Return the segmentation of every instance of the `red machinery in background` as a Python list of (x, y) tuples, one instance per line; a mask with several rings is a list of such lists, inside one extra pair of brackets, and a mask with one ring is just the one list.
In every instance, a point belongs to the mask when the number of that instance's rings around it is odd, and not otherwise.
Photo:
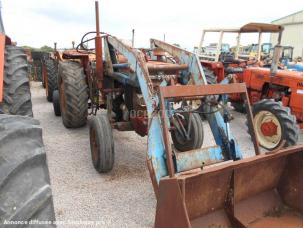
[[(278, 41), (275, 47), (273, 61), (271, 65), (266, 66), (262, 66), (262, 62), (260, 62), (260, 48), (259, 50), (258, 59), (247, 61), (241, 60), (237, 58), (237, 53), (233, 54), (227, 53), (219, 53), (219, 48), (215, 59), (216, 61), (212, 61), (201, 59), (201, 64), (216, 77), (213, 81), (219, 83), (225, 78), (229, 78), (231, 83), (240, 82), (245, 82), (250, 100), (253, 105), (254, 122), (257, 132), (257, 136), (260, 142), (260, 145), (268, 149), (276, 147), (284, 137), (288, 141), (296, 141), (294, 136), (298, 130), (295, 124), (298, 121), (300, 128), (303, 128), (303, 73), (279, 69), (278, 62), (282, 52), (281, 42), (283, 27), (279, 25), (256, 23), (250, 23), (243, 26), (239, 29), (225, 29), (206, 30), (209, 32), (221, 32), (218, 48), (221, 45), (224, 32), (231, 33), (229, 32), (238, 33), (238, 47), (240, 43), (239, 38), (241, 33), (259, 33), (259, 44), (261, 41), (261, 34), (265, 32), (278, 33)], [(229, 100), (234, 108), (240, 112), (245, 112), (243, 100), (239, 94), (233, 94), (229, 96)]]

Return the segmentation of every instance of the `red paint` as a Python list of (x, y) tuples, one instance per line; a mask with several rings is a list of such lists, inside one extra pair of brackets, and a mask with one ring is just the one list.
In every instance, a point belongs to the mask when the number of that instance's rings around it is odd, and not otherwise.
[(277, 135), (277, 128), (278, 128), (276, 124), (272, 121), (267, 121), (269, 122), (262, 123), (261, 126), (261, 131), (264, 136), (271, 136), (269, 137), (276, 135)]
[[(245, 82), (247, 87), (251, 103), (253, 104), (264, 98), (269, 99), (276, 99), (281, 100), (284, 106), (290, 107), (292, 112), (296, 117), (299, 122), (303, 122), (303, 94), (297, 93), (297, 89), (302, 89), (299, 86), (303, 79), (303, 73), (301, 72), (288, 71), (284, 70), (279, 70), (276, 75), (272, 76), (270, 73), (270, 69), (266, 68), (256, 67), (250, 67), (245, 69), (242, 75), (238, 75), (235, 77), (237, 81), (241, 81)], [(277, 90), (271, 88), (266, 90), (270, 84), (287, 88), (289, 88), (291, 92), (289, 95)], [(239, 102), (242, 99), (238, 96), (232, 96), (229, 98), (233, 101)], [(302, 128), (303, 124), (300, 124), (301, 129)]]
[(148, 131), (148, 119), (147, 117), (143, 117), (137, 116), (139, 117), (131, 117), (131, 122), (136, 133), (140, 135), (140, 136), (144, 136), (147, 135)]
[(0, 34), (0, 102), (2, 102), (3, 96), (3, 89), (4, 73), (4, 58), (5, 46), (5, 42), (6, 38), (4, 34)]

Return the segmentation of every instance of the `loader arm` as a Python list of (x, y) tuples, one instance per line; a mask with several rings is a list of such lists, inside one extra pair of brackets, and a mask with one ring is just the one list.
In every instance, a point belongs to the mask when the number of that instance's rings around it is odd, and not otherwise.
[[(112, 36), (108, 36), (105, 40), (104, 48), (107, 66), (111, 66), (117, 61), (110, 57), (111, 49), (121, 54), (127, 59), (130, 70), (136, 75), (119, 73), (109, 69), (106, 74), (121, 82), (129, 83), (137, 80), (145, 101), (147, 107), (148, 117), (148, 147), (147, 160), (152, 179), (155, 189), (157, 189), (158, 184), (163, 177), (172, 176), (176, 173), (196, 168), (201, 167), (201, 164), (211, 164), (229, 160), (237, 160), (242, 158), (241, 152), (236, 142), (229, 129), (229, 124), (224, 122), (223, 118), (219, 112), (212, 113), (212, 107), (205, 105), (205, 109), (211, 113), (206, 115), (210, 124), (217, 145), (212, 147), (198, 149), (191, 153), (179, 155), (172, 151), (167, 131), (170, 126), (171, 112), (170, 104), (160, 95), (162, 91), (172, 91), (179, 88), (188, 92), (192, 89), (198, 88), (201, 84), (206, 86), (200, 89), (201, 96), (207, 96), (210, 91), (206, 85), (205, 75), (196, 55), (192, 53), (164, 42), (152, 39), (151, 44), (152, 48), (161, 48), (179, 61), (178, 64), (184, 64), (188, 66), (188, 73), (193, 82), (190, 88), (186, 85), (178, 86), (169, 86), (165, 80), (160, 85), (160, 90), (154, 87), (148, 71), (147, 62), (142, 52), (127, 45), (118, 39)], [(225, 93), (224, 87), (230, 87), (230, 85), (213, 85), (212, 88), (219, 94)], [(230, 92), (244, 92), (235, 89)], [(202, 92), (205, 88), (207, 93)], [(164, 117), (161, 114), (165, 113)]]
[[(151, 42), (151, 47), (159, 47), (166, 51), (173, 56), (179, 59), (180, 63), (187, 64), (189, 67), (189, 72), (194, 85), (203, 85), (207, 84), (203, 69), (200, 63), (199, 59), (197, 55), (193, 53), (165, 42), (154, 39), (151, 39), (150, 44)], [(232, 145), (232, 154), (233, 159), (237, 160), (242, 158), (240, 150), (229, 128), (229, 123), (224, 123), (223, 116), (218, 112), (214, 112), (216, 113), (207, 116), (208, 121), (211, 127), (212, 132), (217, 144), (223, 147), (224, 142), (223, 139), (226, 135), (228, 138)], [(212, 112), (212, 108), (207, 105), (205, 105), (203, 109), (207, 112)], [(222, 130), (224, 131), (224, 135), (222, 135)], [(228, 83), (226, 80), (226, 84)]]

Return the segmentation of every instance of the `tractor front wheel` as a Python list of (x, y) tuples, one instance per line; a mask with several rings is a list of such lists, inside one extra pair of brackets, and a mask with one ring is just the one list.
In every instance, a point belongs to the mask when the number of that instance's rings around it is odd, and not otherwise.
[(204, 136), (203, 129), (203, 124), (200, 115), (196, 113), (176, 113), (174, 117), (173, 116), (172, 125), (173, 123), (175, 129), (171, 131), (172, 140), (176, 149), (181, 152), (201, 148), (203, 141)]
[(273, 150), (277, 148), (285, 141), (285, 147), (297, 144), (299, 130), (296, 121), (296, 117), (292, 115), (288, 107), (283, 106), (281, 102), (277, 102), (271, 99), (264, 99), (254, 104), (252, 109), (253, 115), (253, 121), (256, 131), (256, 135), (260, 145), (264, 148), (268, 150)]
[(100, 173), (105, 173), (111, 171), (113, 167), (114, 163), (114, 143), (111, 125), (109, 120), (106, 114), (102, 114), (93, 117), (91, 122), (89, 131), (90, 135), (90, 142), (92, 161), (95, 169)]

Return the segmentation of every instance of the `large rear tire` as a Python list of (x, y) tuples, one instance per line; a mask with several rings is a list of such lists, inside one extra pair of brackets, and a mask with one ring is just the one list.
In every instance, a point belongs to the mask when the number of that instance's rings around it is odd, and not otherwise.
[[(37, 120), (27, 117), (8, 115), (0, 115), (0, 156), (1, 160), (0, 165), (0, 227), (20, 227), (17, 225), (4, 225), (10, 221), (28, 221), (32, 220), (47, 221), (55, 221), (55, 216), (50, 185), (49, 172), (47, 167), (46, 156), (44, 149), (42, 138), (42, 130)], [(55, 227), (55, 225), (50, 224), (42, 227)], [(25, 225), (21, 227), (32, 227), (32, 225)]]
[(13, 46), (6, 46), (5, 53), (4, 79), (4, 94), (3, 101), (0, 105), (0, 109), (5, 113), (8, 114), (16, 115), (33, 116), (32, 107), (30, 88), (29, 80), (28, 75), (28, 70), (27, 57), (23, 49), (19, 47)]
[(64, 126), (68, 128), (76, 128), (84, 126), (86, 124), (88, 112), (88, 95), (86, 79), (84, 73), (82, 66), (78, 63), (74, 62), (59, 62), (59, 86), (60, 102), (61, 114)]
[(295, 116), (290, 113), (290, 108), (283, 106), (281, 102), (277, 102), (272, 99), (265, 99), (258, 102), (253, 105), (252, 110), (254, 118), (253, 120), (256, 131), (257, 138), (259, 142), (260, 146), (268, 150), (273, 150), (279, 147), (285, 139), (285, 147), (297, 144), (298, 138), (299, 130)]
[(113, 138), (112, 129), (108, 118), (106, 114), (102, 114), (100, 115), (94, 116), (90, 124), (90, 142), (92, 161), (95, 169), (100, 173), (105, 173), (111, 171), (113, 167), (114, 163), (114, 142)]
[(58, 82), (57, 80), (58, 76), (58, 72), (56, 62), (52, 59), (49, 59), (45, 60), (45, 65), (47, 73), (47, 76), (46, 81), (47, 79), (46, 88), (46, 96), (48, 101), (51, 102), (53, 98), (53, 91), (58, 89)]

